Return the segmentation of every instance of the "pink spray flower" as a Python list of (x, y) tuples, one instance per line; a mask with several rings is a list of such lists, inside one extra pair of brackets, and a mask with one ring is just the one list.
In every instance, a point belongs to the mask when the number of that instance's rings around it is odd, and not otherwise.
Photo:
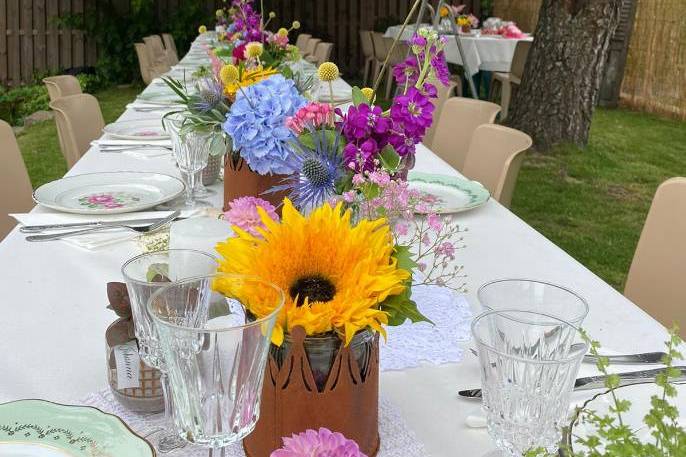
[(259, 215), (257, 208), (260, 207), (266, 211), (267, 215), (274, 220), (278, 220), (278, 216), (273, 205), (263, 199), (254, 197), (241, 197), (234, 200), (229, 203), (229, 210), (224, 213), (224, 219), (233, 225), (254, 235), (259, 235), (257, 228), (265, 228)]
[(334, 108), (329, 104), (325, 103), (311, 102), (306, 105), (297, 111), (294, 116), (287, 118), (285, 126), (298, 135), (309, 128), (315, 129), (321, 127), (333, 127), (334, 123)]
[(358, 445), (352, 440), (347, 439), (340, 433), (331, 431), (325, 428), (321, 428), (317, 431), (313, 430), (308, 430), (302, 433), (283, 438), (284, 446), (280, 449), (272, 452), (270, 457), (367, 457), (359, 449)]

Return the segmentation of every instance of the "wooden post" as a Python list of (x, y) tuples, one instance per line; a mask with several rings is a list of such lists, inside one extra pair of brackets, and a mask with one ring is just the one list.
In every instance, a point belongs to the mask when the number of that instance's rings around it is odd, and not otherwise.
[(600, 106), (614, 107), (618, 106), (619, 97), (624, 74), (631, 35), (633, 28), (637, 4), (637, 0), (622, 0), (620, 8), (620, 12), (619, 23), (616, 30), (611, 39), (608, 54), (608, 58), (605, 69), (605, 74), (600, 89), (599, 102)]

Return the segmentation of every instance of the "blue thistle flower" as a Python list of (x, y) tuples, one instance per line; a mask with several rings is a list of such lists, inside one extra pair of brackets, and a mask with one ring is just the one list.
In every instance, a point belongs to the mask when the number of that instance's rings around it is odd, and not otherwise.
[(224, 98), (223, 85), (214, 78), (205, 78), (197, 83), (198, 92), (191, 97), (190, 106), (191, 110), (202, 113), (207, 113), (218, 107), (222, 103)]
[(284, 184), (272, 188), (269, 192), (275, 192), (285, 190), (290, 190), (289, 198), (301, 210), (316, 208), (330, 200), (336, 193), (336, 184), (345, 175), (345, 167), (344, 158), (340, 151), (341, 139), (341, 133), (337, 130), (317, 130), (311, 129), (290, 143), (295, 173), (284, 179)]

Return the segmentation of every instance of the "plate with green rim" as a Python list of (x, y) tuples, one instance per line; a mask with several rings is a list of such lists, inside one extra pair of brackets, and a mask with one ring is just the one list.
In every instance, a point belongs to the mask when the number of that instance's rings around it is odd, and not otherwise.
[(480, 183), (455, 176), (410, 171), (408, 178), (410, 188), (435, 197), (439, 200), (436, 206), (436, 212), (440, 214), (445, 214), (456, 213), (470, 210), (483, 205), (490, 199), (490, 192)]
[(133, 432), (119, 417), (88, 406), (63, 405), (43, 400), (20, 400), (12, 402), (0, 404), (0, 457), (155, 457), (156, 453), (151, 444)]

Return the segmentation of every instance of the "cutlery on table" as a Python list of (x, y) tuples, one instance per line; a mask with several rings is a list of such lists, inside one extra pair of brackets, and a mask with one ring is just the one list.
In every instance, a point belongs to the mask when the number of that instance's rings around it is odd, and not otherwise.
[[(650, 352), (646, 353), (629, 354), (619, 355), (608, 355), (600, 354), (598, 357), (591, 354), (586, 354), (583, 359), (583, 363), (597, 363), (599, 357), (606, 357), (609, 361), (611, 365), (618, 364), (662, 364), (662, 360), (666, 353), (662, 352)], [(478, 353), (474, 348), (470, 348), (470, 352), (478, 357)]]
[[(66, 223), (58, 224), (34, 225), (29, 225), (20, 227), (19, 231), (23, 233), (37, 233), (48, 230), (58, 230), (80, 228), (98, 227), (102, 226), (139, 225), (150, 225), (167, 219), (167, 217), (156, 217), (158, 218), (136, 219), (106, 222), (100, 221)], [(174, 220), (184, 219), (178, 217)]]
[(151, 233), (156, 231), (175, 219), (179, 216), (180, 211), (176, 211), (167, 217), (147, 226), (132, 226), (119, 223), (113, 223), (112, 225), (98, 226), (88, 228), (80, 230), (66, 232), (62, 232), (54, 234), (36, 235), (27, 236), (25, 239), (30, 242), (36, 242), (58, 240), (68, 237), (81, 235), (108, 229), (119, 228), (141, 233)]
[(162, 149), (170, 151), (173, 149), (169, 146), (163, 145), (136, 145), (108, 146), (98, 145), (99, 152), (123, 152), (131, 150), (152, 149)]
[[(622, 373), (617, 373), (620, 379), (619, 386), (624, 386), (654, 382), (657, 376), (665, 371), (664, 367), (656, 369), (638, 371)], [(600, 389), (604, 389), (607, 376), (594, 376), (579, 378), (575, 380), (574, 390), (578, 391)], [(464, 390), (458, 392), (459, 396), (468, 398), (479, 399), (482, 397), (482, 390), (477, 388)], [(679, 377), (671, 381), (675, 382), (682, 382), (686, 381), (686, 366), (673, 367), (680, 371)]]

